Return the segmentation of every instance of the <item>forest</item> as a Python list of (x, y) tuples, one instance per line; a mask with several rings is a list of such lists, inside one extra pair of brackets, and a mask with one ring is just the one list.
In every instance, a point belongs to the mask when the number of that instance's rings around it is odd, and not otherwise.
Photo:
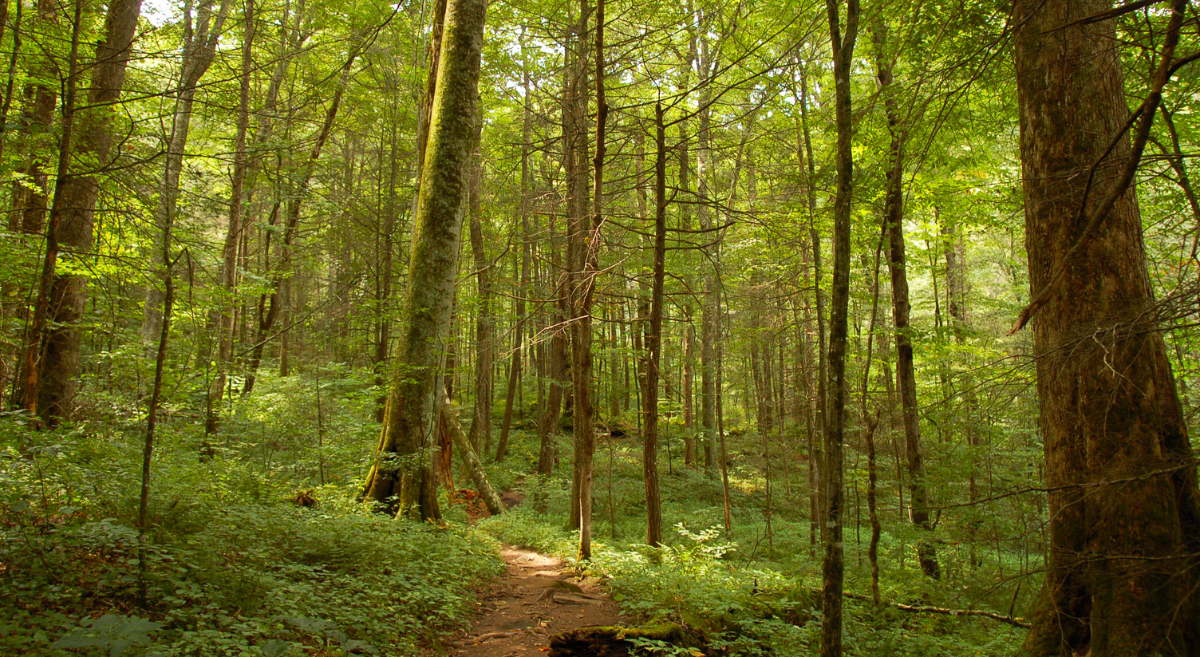
[(1200, 13), (1186, 0), (680, 0), (679, 4), (611, 0), (0, 0), (0, 586), (0, 656), (689, 656), (1200, 657), (1200, 491), (1190, 437), (1200, 424), (1200, 198), (1189, 176), (1200, 152)]

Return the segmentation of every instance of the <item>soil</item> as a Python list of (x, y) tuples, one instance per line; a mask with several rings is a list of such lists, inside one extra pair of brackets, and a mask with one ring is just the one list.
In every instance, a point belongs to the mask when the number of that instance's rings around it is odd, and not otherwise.
[(446, 644), (449, 654), (458, 657), (512, 657), (540, 655), (548, 651), (551, 635), (587, 626), (624, 624), (619, 609), (593, 578), (579, 578), (575, 572), (565, 568), (561, 560), (534, 552), (506, 545), (501, 554), (507, 564), (507, 573), (495, 580), (480, 593), (480, 614), (471, 631)]

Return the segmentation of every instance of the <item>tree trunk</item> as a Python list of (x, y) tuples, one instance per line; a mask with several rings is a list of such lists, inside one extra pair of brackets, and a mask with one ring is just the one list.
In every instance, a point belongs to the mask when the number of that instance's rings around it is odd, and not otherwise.
[[(706, 249), (709, 253), (706, 259), (701, 314), (701, 424), (703, 436), (701, 442), (706, 470), (712, 472), (716, 465), (715, 452), (715, 397), (717, 393), (715, 382), (716, 325), (720, 302), (720, 290), (715, 267), (719, 257), (719, 239), (717, 245)], [(714, 67), (707, 37), (701, 31), (699, 66), (700, 70), (699, 123), (697, 153), (697, 175), (699, 200), (698, 221), (701, 231), (711, 231), (713, 227), (713, 214), (709, 206), (712, 201), (710, 180), (713, 176), (711, 137), (711, 84)], [(705, 240), (712, 240), (715, 236), (706, 233)]]
[(454, 447), (458, 450), (477, 490), (490, 514), (494, 516), (502, 514), (505, 509), (502, 502), (489, 481), (483, 466), (471, 444), (467, 435), (463, 432), (459, 420), (459, 412), (451, 403), (447, 394), (443, 391), (440, 402), (440, 413), (448, 428), (452, 438)]
[[(170, 232), (162, 227), (172, 222), (177, 208), (182, 166), (188, 139), (197, 84), (212, 63), (228, 9), (228, 0), (222, 0), (216, 16), (212, 16), (212, 0), (206, 0), (198, 9), (195, 28), (193, 30), (190, 4), (185, 9), (181, 67), (170, 134), (167, 141), (166, 164), (156, 211), (156, 220), (160, 227), (159, 237), (165, 238)], [(155, 354), (163, 320), (161, 312), (164, 307), (164, 291), (152, 284), (147, 286), (142, 331), (142, 343), (148, 356)], [(165, 281), (166, 262), (162, 260), (169, 251), (157, 243), (152, 250), (151, 256), (160, 280)]]
[(850, 74), (857, 33), (859, 10), (858, 0), (848, 0), (845, 36), (841, 36), (838, 0), (826, 0), (833, 52), (835, 84), (835, 108), (837, 140), (837, 186), (833, 215), (833, 275), (828, 356), (829, 381), (827, 389), (830, 394), (826, 416), (823, 474), (825, 530), (823, 534), (824, 543), (821, 642), (821, 657), (839, 657), (842, 653), (842, 601), (844, 576), (843, 517), (843, 451), (846, 418), (845, 413), (846, 390), (845, 363), (848, 332), (848, 315), (851, 238), (851, 208), (853, 188), (852, 121), (850, 86)]
[(643, 367), (645, 381), (642, 399), (643, 407), (643, 464), (647, 511), (647, 544), (657, 548), (662, 542), (662, 518), (657, 461), (659, 369), (661, 360), (663, 305), (664, 301), (667, 202), (665, 189), (666, 153), (662, 103), (656, 104), (655, 227), (651, 305)]
[(450, 323), (469, 161), (476, 142), (477, 98), (486, 3), (482, 0), (449, 0), (446, 11), (438, 74), (417, 208), (408, 285), (399, 347), (396, 354), (397, 366), (375, 463), (367, 480), (366, 498), (381, 503), (396, 495), (398, 514), (417, 513), (422, 520), (439, 518), (431, 453), (436, 441), (438, 395), (443, 390), (441, 366)]
[[(1045, 583), (1022, 654), (1033, 656), (1200, 655), (1200, 607), (1194, 594), (1200, 582), (1195, 555), (1200, 551), (1200, 509), (1193, 456), (1165, 345), (1154, 319), (1154, 300), (1146, 266), (1141, 217), (1134, 189), (1128, 186), (1150, 128), (1188, 3), (1174, 1), (1154, 83), (1131, 143), (1122, 130), (1130, 116), (1112, 21), (1079, 24), (1078, 19), (1111, 9), (1108, 1), (1020, 0), (1014, 5), (1015, 50), (1028, 259), (1032, 291), (1047, 291), (1043, 310), (1032, 321), (1049, 503), (1050, 543)], [(1110, 166), (1096, 167), (1094, 182), (1087, 172), (1112, 144)], [(1098, 217), (1104, 223), (1088, 237), (1085, 227), (1087, 217)]]
[[(140, 12), (141, 0), (115, 0), (108, 5), (103, 40), (97, 45), (87, 109), (77, 117), (78, 142), (73, 146), (73, 159), (97, 163), (92, 172), (102, 171), (111, 166), (109, 151), (111, 138), (110, 118), (121, 91)], [(78, 383), (78, 371), (82, 335), (80, 325), (87, 296), (87, 278), (69, 268), (65, 271), (56, 270), (49, 290), (47, 308), (53, 313), (41, 350), (37, 408), (39, 413), (52, 421), (70, 416)], [(61, 215), (57, 229), (62, 258), (67, 259), (83, 258), (92, 251), (94, 212), (100, 186), (95, 172), (63, 178)]]
[[(897, 112), (891, 68), (880, 58), (878, 62), (878, 79), (882, 93), (886, 94), (884, 102), (891, 139), (890, 151), (891, 165), (886, 175), (887, 187), (885, 206), (885, 218), (888, 227), (890, 252), (888, 262), (892, 286), (893, 316), (895, 330), (897, 379), (901, 402), (909, 480), (911, 508), (910, 519), (913, 524), (927, 531), (931, 530), (923, 460), (910, 323), (910, 304), (906, 265), (903, 202), (903, 154), (906, 128)], [(925, 539), (918, 546), (918, 558), (923, 574), (936, 580), (941, 575), (933, 543)]]
[(521, 196), (520, 201), (521, 223), (521, 277), (515, 305), (516, 319), (514, 330), (514, 348), (510, 367), (504, 414), (496, 454), (496, 462), (503, 463), (506, 453), (515, 397), (521, 382), (524, 336), (526, 329), (526, 297), (530, 290), (530, 266), (532, 258), (529, 215), (532, 174), (529, 161), (532, 150), (532, 126), (533, 116), (531, 94), (531, 84), (526, 57), (522, 52), (523, 110), (521, 169)]
[(476, 342), (475, 347), (474, 380), (472, 418), (469, 435), (471, 443), (478, 453), (487, 453), (490, 449), (491, 432), (492, 344), (491, 288), (489, 266), (484, 243), (482, 218), (479, 207), (479, 198), (482, 173), (482, 156), (477, 152), (473, 159), (468, 206), (468, 214), (470, 218), (470, 237), (478, 291), (475, 334)]
[[(268, 291), (260, 296), (258, 304), (258, 323), (255, 340), (245, 372), (245, 385), (242, 391), (242, 397), (252, 394), (265, 345), (272, 339), (271, 331), (285, 307), (291, 281), (290, 273), (293, 241), (298, 228), (303, 200), (307, 195), (316, 164), (326, 143), (338, 114), (351, 69), (359, 51), (353, 48), (342, 69), (340, 79), (310, 153), (304, 163), (295, 195), (287, 204), (287, 215), (275, 270), (271, 273)], [(268, 233), (264, 251), (269, 252), (272, 233)], [(277, 200), (273, 214), (277, 214), (280, 204)]]

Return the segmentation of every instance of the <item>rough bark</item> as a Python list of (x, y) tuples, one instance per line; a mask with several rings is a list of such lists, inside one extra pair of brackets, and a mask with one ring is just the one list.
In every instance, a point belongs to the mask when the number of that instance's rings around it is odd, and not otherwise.
[(367, 480), (366, 497), (383, 504), (395, 495), (395, 509), (402, 514), (416, 513), (423, 519), (439, 518), (432, 461), (436, 441), (438, 393), (442, 390), (442, 363), (451, 316), (457, 260), (461, 238), (462, 211), (467, 191), (467, 166), (475, 145), (478, 85), (486, 3), (482, 0), (450, 0), (446, 9), (436, 90), (432, 105), (429, 135), (414, 224), (409, 281), (396, 356), (397, 365), (375, 463)]
[[(1174, 2), (1152, 90), (1132, 141), (1123, 132), (1130, 118), (1113, 23), (1067, 24), (1110, 8), (1108, 1), (1020, 0), (1014, 6), (1015, 52), (1030, 289), (1044, 293), (1044, 306), (1032, 321), (1050, 522), (1046, 580), (1022, 654), (1031, 656), (1200, 655), (1200, 610), (1194, 593), (1200, 584), (1196, 556), (1200, 551), (1200, 512), (1193, 456), (1165, 344), (1152, 318), (1154, 298), (1146, 267), (1141, 218), (1134, 189), (1128, 186), (1154, 116), (1187, 2)], [(1111, 144), (1111, 160), (1089, 172)], [(1088, 238), (1089, 216), (1100, 223)]]

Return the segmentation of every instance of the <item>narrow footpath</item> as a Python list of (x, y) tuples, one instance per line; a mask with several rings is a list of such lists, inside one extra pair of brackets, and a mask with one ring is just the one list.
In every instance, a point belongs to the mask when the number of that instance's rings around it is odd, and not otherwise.
[(618, 607), (592, 578), (579, 579), (573, 571), (565, 569), (562, 560), (506, 545), (501, 554), (507, 564), (507, 573), (493, 581), (480, 595), (480, 615), (469, 632), (448, 644), (449, 654), (459, 657), (509, 657), (546, 654), (551, 636), (557, 633), (591, 625), (617, 625), (623, 623)]
[[(549, 651), (550, 637), (555, 634), (588, 626), (625, 624), (619, 608), (594, 578), (581, 577), (559, 559), (505, 544), (500, 554), (507, 565), (505, 574), (495, 579), (479, 592), (480, 608), (471, 630), (447, 643), (447, 653), (456, 657), (511, 657), (542, 655)], [(514, 489), (501, 494), (501, 500), (508, 509), (521, 503), (524, 496)]]

